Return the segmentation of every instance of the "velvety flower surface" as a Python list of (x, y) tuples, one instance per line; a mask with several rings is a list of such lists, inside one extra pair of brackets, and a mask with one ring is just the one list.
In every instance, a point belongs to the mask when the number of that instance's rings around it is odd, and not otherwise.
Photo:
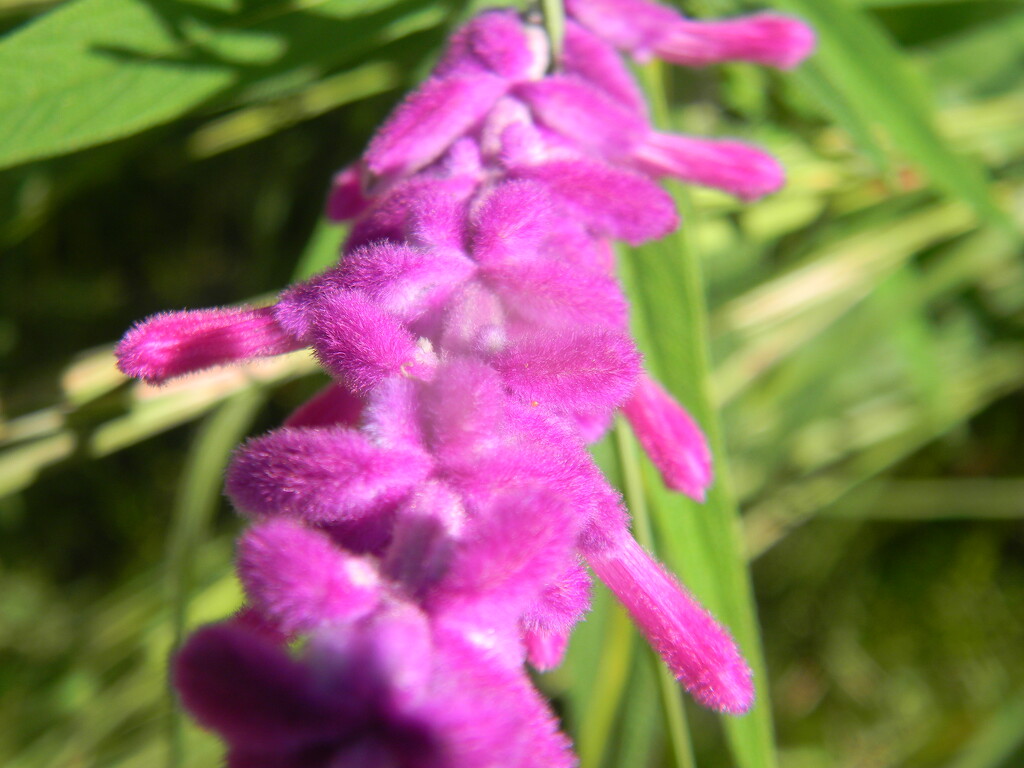
[(671, 199), (655, 182), (663, 175), (717, 188), (749, 201), (781, 186), (781, 167), (761, 150), (733, 140), (678, 136), (653, 130), (641, 95), (617, 50), (696, 67), (736, 59), (789, 68), (809, 53), (814, 37), (799, 21), (769, 14), (717, 22), (696, 22), (645, 0), (571, 0), (563, 57), (552, 63), (543, 30), (509, 10), (483, 12), (455, 34), (430, 78), (396, 108), (356, 163), (334, 176), (327, 215), (352, 224), (338, 265), (284, 291), (273, 305), (158, 314), (132, 328), (117, 350), (122, 371), (155, 383), (205, 368), (308, 348), (334, 381), (277, 429), (247, 442), (236, 453), (227, 472), (226, 493), (251, 523), (237, 547), (237, 567), (248, 605), (234, 620), (197, 631), (173, 660), (173, 678), (183, 702), (200, 723), (223, 736), (233, 768), (534, 768), (574, 765), (567, 740), (524, 670), (524, 661), (544, 671), (560, 664), (572, 629), (589, 608), (590, 569), (610, 587), (683, 686), (704, 705), (731, 714), (749, 709), (754, 692), (749, 671), (730, 635), (630, 535), (628, 513), (586, 451), (620, 408), (670, 487), (700, 500), (712, 481), (711, 456), (696, 421), (647, 373), (628, 331), (628, 305), (616, 280), (612, 239), (637, 244), (663, 236), (679, 224)]

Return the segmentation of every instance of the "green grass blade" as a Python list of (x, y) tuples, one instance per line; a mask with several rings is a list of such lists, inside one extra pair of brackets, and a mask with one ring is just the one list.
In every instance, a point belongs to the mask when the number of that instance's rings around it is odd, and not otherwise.
[(983, 725), (958, 757), (950, 764), (948, 768), (997, 768), (1010, 765), (1009, 759), (1024, 743), (1024, 730), (1020, 727), (1024, 719), (1024, 694), (1018, 693), (992, 716), (988, 722)]
[[(172, 614), (172, 651), (180, 646), (185, 634), (189, 603), (193, 588), (194, 555), (204, 540), (209, 524), (221, 497), (222, 477), (231, 452), (247, 431), (264, 398), (261, 387), (252, 386), (233, 395), (204, 421), (191, 447), (180, 480), (168, 545), (166, 566)], [(170, 722), (169, 767), (176, 768), (184, 764), (182, 714), (174, 705)]]
[[(615, 436), (623, 482), (623, 488), (626, 504), (633, 516), (633, 529), (639, 543), (654, 553), (657, 549), (651, 522), (639, 457), (639, 448), (625, 423), (620, 419), (615, 426)], [(682, 703), (680, 687), (667, 668), (659, 662), (656, 675), (658, 688), (673, 756), (673, 763), (676, 768), (695, 768), (695, 761)]]
[[(728, 470), (712, 394), (707, 312), (699, 257), (689, 241), (694, 218), (683, 195), (676, 196), (686, 222), (681, 230), (668, 239), (634, 251), (623, 261), (623, 277), (635, 305), (635, 330), (648, 367), (675, 393), (704, 428), (714, 455), (717, 478), (703, 507), (679, 495), (667, 492), (657, 481), (648, 485), (652, 517), (658, 533), (657, 548), (710, 610), (730, 628), (754, 671), (759, 698), (751, 712), (742, 718), (724, 718), (730, 744), (740, 768), (773, 768), (776, 759), (766, 679), (751, 585), (741, 546), (737, 510), (728, 485)], [(657, 121), (667, 121), (662, 70), (657, 63), (643, 70)]]
[(774, 0), (776, 6), (800, 15), (813, 25), (819, 37), (820, 44), (815, 56), (816, 65), (859, 111), (864, 121), (884, 127), (901, 150), (947, 194), (965, 200), (985, 219), (1011, 231), (1016, 229), (1007, 215), (994, 199), (981, 168), (971, 160), (955, 152), (936, 130), (933, 111), (917, 85), (908, 74), (906, 62), (876, 22), (864, 12), (851, 7), (843, 0)]

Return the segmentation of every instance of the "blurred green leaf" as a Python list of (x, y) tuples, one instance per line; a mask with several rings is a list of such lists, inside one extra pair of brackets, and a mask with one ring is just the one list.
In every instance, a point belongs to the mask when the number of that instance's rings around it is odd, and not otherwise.
[(307, 80), (340, 62), (351, 61), (393, 38), (439, 24), (444, 18), (443, 8), (393, 0), (275, 0), (238, 6), (228, 0), (198, 0), (188, 3), (171, 0), (77, 0), (37, 19), (0, 41), (0, 71), (4, 72), (4, 87), (0, 93), (0, 168), (128, 136), (179, 117), (242, 86), (292, 72)]
[[(231, 452), (250, 428), (257, 411), (264, 401), (262, 389), (254, 385), (235, 394), (204, 420), (191, 446), (180, 479), (168, 544), (166, 568), (171, 608), (172, 652), (179, 647), (184, 638), (189, 604), (193, 593), (195, 576), (195, 555), (209, 534), (209, 525), (222, 495), (223, 474)], [(172, 711), (168, 764), (171, 768), (185, 764), (185, 750), (182, 714), (170, 692)]]
[(1012, 232), (1015, 228), (992, 195), (983, 171), (979, 166), (950, 147), (936, 131), (934, 109), (923, 95), (921, 87), (910, 76), (905, 62), (881, 28), (871, 17), (847, 4), (847, 0), (775, 0), (775, 5), (803, 16), (816, 30), (821, 44), (812, 61), (859, 112), (864, 123), (881, 125), (887, 130), (900, 149), (951, 196), (960, 198), (971, 204), (981, 216)]

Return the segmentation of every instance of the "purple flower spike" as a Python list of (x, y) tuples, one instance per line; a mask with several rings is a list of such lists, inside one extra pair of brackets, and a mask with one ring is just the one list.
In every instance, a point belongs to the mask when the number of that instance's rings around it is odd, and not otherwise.
[(624, 530), (612, 535), (604, 551), (588, 555), (588, 561), (595, 572), (629, 611), (637, 625), (680, 682), (704, 706), (731, 714), (743, 714), (753, 705), (754, 691), (750, 671), (729, 633), (660, 565)]
[(712, 480), (712, 457), (704, 436), (694, 420), (661, 386), (646, 374), (642, 374), (638, 385), (631, 398), (622, 408), (641, 444), (661, 473), (666, 485), (699, 501), (704, 502), (706, 491)]
[(422, 481), (430, 470), (430, 460), (416, 449), (383, 449), (374, 445), (359, 433), (339, 428), (307, 429), (285, 428), (250, 441), (234, 457), (227, 474), (226, 491), (240, 510), (257, 516), (278, 515), (317, 522), (328, 522), (363, 516), (401, 499), (412, 487)]
[(276, 519), (250, 528), (240, 541), (238, 549), (238, 573), (251, 604), (269, 618), (287, 635), (309, 631), (323, 624), (355, 620), (367, 614), (377, 606), (381, 597), (381, 585), (376, 569), (368, 559), (352, 556), (336, 548), (327, 536), (290, 520)]
[(751, 201), (779, 190), (785, 182), (784, 171), (778, 161), (763, 151), (744, 143), (730, 140), (699, 139), (672, 134), (652, 133), (643, 144), (636, 148), (633, 159), (645, 172), (658, 176), (672, 176), (691, 183), (723, 190), (745, 201)]
[(816, 42), (814, 33), (808, 25), (796, 19), (775, 14), (766, 13), (746, 17), (721, 21), (695, 22), (687, 20), (672, 26), (654, 46), (654, 54), (667, 61), (686, 66), (698, 67), (725, 61), (745, 61), (785, 69), (793, 68), (806, 58), (814, 49)]
[(125, 335), (116, 350), (120, 370), (130, 376), (156, 383), (214, 366), (281, 354), (299, 349), (305, 346), (278, 325), (271, 308), (231, 308), (195, 310), (158, 314), (141, 322)]
[(585, 447), (603, 434), (620, 406), (669, 487), (701, 500), (712, 480), (710, 452), (696, 422), (655, 382), (642, 373), (617, 272), (614, 239), (637, 245), (666, 235), (680, 223), (671, 197), (655, 182), (666, 175), (753, 199), (777, 190), (784, 176), (775, 160), (745, 143), (662, 134), (651, 129), (646, 103), (616, 48), (694, 66), (736, 59), (790, 68), (813, 47), (813, 34), (799, 21), (771, 14), (717, 22), (696, 22), (650, 0), (569, 0), (562, 59), (554, 62), (544, 29), (510, 8), (483, 12), (456, 33), (430, 78), (394, 110), (362, 156), (333, 178), (327, 216), (352, 223), (337, 265), (284, 291), (274, 307), (205, 310), (155, 316), (130, 331), (118, 348), (119, 364), (127, 374), (154, 381), (220, 364), (310, 347), (334, 382), (289, 417), (284, 428), (251, 440), (232, 457), (224, 488), (240, 512), (257, 519), (238, 543), (237, 568), (248, 605), (231, 623), (198, 631), (173, 661), (173, 678), (186, 707), (227, 742), (228, 768), (572, 768), (571, 747), (522, 666), (550, 669), (562, 662), (572, 629), (589, 608), (590, 579), (581, 556), (616, 595), (683, 685), (705, 706), (738, 714), (753, 704), (751, 675), (730, 635), (629, 534), (629, 514)]

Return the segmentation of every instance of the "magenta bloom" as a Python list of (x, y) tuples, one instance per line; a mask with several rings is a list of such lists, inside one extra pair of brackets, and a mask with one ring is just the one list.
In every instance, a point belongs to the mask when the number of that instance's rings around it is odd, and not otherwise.
[(455, 34), (430, 78), (397, 107), (357, 162), (335, 175), (326, 208), (329, 218), (352, 222), (338, 265), (282, 292), (274, 305), (158, 314), (132, 328), (118, 348), (119, 365), (127, 374), (157, 383), (206, 368), (309, 348), (333, 382), (284, 423), (237, 449), (226, 475), (226, 494), (251, 523), (237, 546), (237, 569), (247, 606), (235, 620), (197, 631), (172, 661), (173, 683), (196, 720), (224, 737), (230, 768), (560, 768), (575, 764), (569, 745), (525, 671), (524, 662), (544, 671), (560, 664), (573, 628), (589, 608), (590, 571), (606, 583), (680, 682), (702, 705), (736, 715), (748, 710), (755, 694), (750, 672), (728, 632), (631, 537), (628, 513), (586, 451), (621, 409), (669, 487), (701, 501), (712, 481), (711, 453), (695, 420), (648, 374), (628, 330), (628, 305), (616, 278), (612, 239), (636, 245), (665, 235), (680, 224), (671, 199), (656, 181), (667, 175), (752, 200), (778, 189), (784, 176), (774, 158), (742, 142), (658, 133), (618, 49), (694, 67), (734, 59), (790, 68), (809, 53), (814, 38), (802, 22), (770, 14), (718, 22), (695, 22), (647, 0), (571, 0), (563, 56), (552, 63), (544, 31), (510, 10), (483, 12)]

